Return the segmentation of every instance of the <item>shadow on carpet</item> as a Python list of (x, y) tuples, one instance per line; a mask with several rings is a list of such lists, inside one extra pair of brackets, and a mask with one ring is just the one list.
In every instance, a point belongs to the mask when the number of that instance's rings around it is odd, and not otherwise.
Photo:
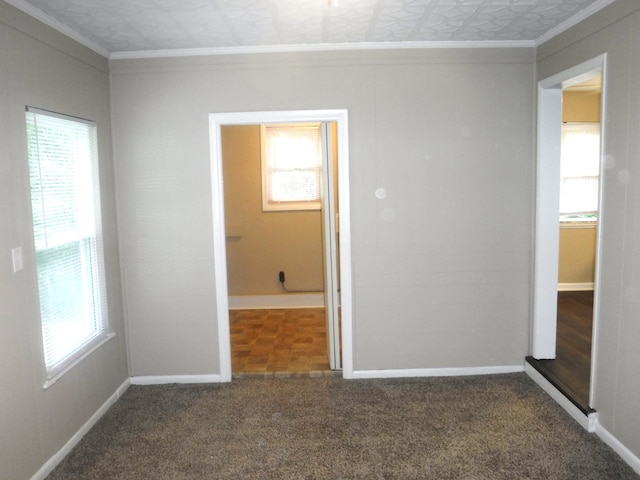
[(345, 380), (333, 377), (305, 378), (239, 378), (228, 384), (195, 385), (132, 386), (62, 462), (47, 479), (235, 479), (444, 479), (469, 480), (640, 479), (617, 455), (596, 436), (585, 431), (522, 372), (517, 374), (465, 377), (361, 380)]

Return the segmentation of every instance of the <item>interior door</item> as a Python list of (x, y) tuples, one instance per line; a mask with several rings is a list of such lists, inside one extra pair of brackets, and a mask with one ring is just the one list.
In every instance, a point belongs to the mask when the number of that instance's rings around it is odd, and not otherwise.
[(341, 355), (338, 280), (337, 261), (338, 252), (337, 241), (337, 224), (336, 219), (337, 205), (335, 193), (334, 150), (334, 140), (330, 123), (323, 121), (322, 126), (323, 170), (322, 179), (322, 215), (324, 278), (325, 284), (324, 295), (327, 324), (327, 345), (330, 368), (334, 370), (342, 368)]

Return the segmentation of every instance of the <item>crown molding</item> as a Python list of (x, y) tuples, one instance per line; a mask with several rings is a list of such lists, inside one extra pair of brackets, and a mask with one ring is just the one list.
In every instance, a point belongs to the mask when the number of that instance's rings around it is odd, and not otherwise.
[(426, 41), (422, 42), (366, 42), (281, 45), (205, 48), (153, 50), (143, 51), (113, 52), (110, 56), (110, 60), (201, 56), (279, 53), (337, 51), (378, 50), (434, 49), (448, 48), (453, 49), (478, 48), (530, 48), (535, 47), (534, 41)]
[(77, 42), (104, 57), (109, 59), (110, 52), (66, 25), (60, 22), (44, 12), (34, 7), (30, 4), (23, 0), (3, 0), (7, 3), (20, 10), (24, 13), (38, 20), (48, 26)]
[(576, 14), (571, 17), (564, 22), (551, 29), (535, 40), (535, 46), (538, 46), (546, 42), (581, 22), (592, 15), (608, 6), (617, 0), (599, 0), (588, 7), (581, 10)]

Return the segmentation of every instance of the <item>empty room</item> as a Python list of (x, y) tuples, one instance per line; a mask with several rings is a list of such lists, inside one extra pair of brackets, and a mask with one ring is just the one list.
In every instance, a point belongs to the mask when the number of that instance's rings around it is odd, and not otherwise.
[[(536, 478), (638, 478), (640, 471), (639, 375), (640, 305), (640, 4), (635, 0), (202, 0), (130, 2), (123, 0), (0, 0), (0, 382), (0, 478), (13, 480), (54, 478)], [(560, 362), (566, 343), (557, 293), (571, 287), (590, 291), (591, 322), (579, 399), (538, 362)], [(597, 77), (598, 122), (579, 116), (567, 122), (597, 123), (596, 172), (567, 175), (561, 158), (566, 92), (586, 90)], [(574, 278), (567, 273), (564, 256), (578, 251), (563, 242), (584, 227), (591, 240), (588, 272)], [(569, 227), (560, 191), (565, 181), (590, 191), (592, 203), (568, 214), (596, 216)], [(270, 161), (285, 135), (279, 130), (307, 132), (292, 151)], [(284, 346), (284, 333), (293, 332), (291, 346)]]

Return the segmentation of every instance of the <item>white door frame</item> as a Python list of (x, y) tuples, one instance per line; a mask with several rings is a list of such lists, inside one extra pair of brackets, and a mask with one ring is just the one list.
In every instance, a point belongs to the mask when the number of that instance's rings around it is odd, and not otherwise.
[[(535, 243), (534, 253), (533, 312), (531, 354), (535, 359), (553, 359), (556, 355), (557, 299), (559, 249), (559, 221), (560, 150), (562, 115), (562, 89), (578, 83), (592, 77), (598, 70), (602, 75), (602, 104), (601, 119), (605, 118), (605, 105), (606, 53), (538, 82), (536, 194)], [(603, 183), (604, 121), (601, 121), (599, 210), (598, 221), (595, 275), (594, 309), (591, 364), (591, 384), (590, 405), (593, 400), (593, 395), (595, 380), (595, 362), (598, 325), (598, 298), (602, 228), (601, 215), (602, 211)]]
[(213, 232), (214, 248), (214, 260), (220, 377), (221, 382), (231, 381), (232, 374), (230, 339), (225, 226), (224, 217), (223, 163), (221, 139), (221, 127), (225, 125), (253, 125), (270, 123), (317, 122), (336, 122), (338, 134), (338, 193), (340, 204), (339, 226), (340, 236), (340, 280), (342, 356), (342, 370), (344, 378), (353, 378), (352, 291), (350, 217), (348, 110), (297, 110), (292, 111), (235, 112), (229, 113), (213, 113), (209, 115), (210, 152), (211, 158)]

